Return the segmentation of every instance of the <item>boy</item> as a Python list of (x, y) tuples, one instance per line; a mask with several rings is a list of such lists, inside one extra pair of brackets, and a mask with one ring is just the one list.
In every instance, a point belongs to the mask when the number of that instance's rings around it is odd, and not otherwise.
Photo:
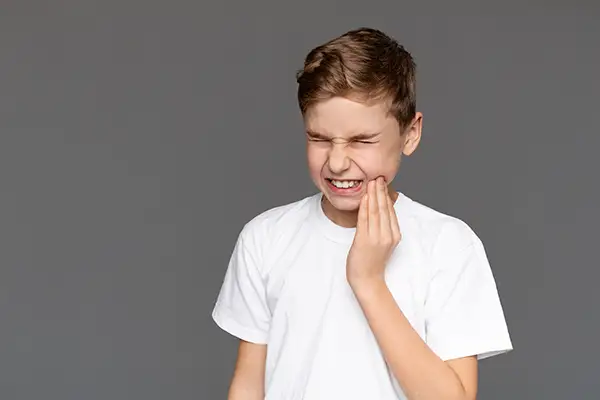
[(298, 98), (307, 136), (307, 158), (310, 175), (320, 192), (310, 197), (263, 212), (245, 225), (237, 240), (212, 317), (220, 327), (240, 339), (237, 361), (229, 392), (230, 400), (320, 400), (475, 399), (477, 390), (477, 360), (513, 349), (494, 280), (481, 240), (463, 221), (427, 207), (390, 188), (403, 157), (415, 152), (421, 136), (422, 118), (415, 105), (415, 65), (409, 53), (394, 40), (376, 29), (355, 29), (316, 48), (307, 55), (303, 69), (298, 75)]

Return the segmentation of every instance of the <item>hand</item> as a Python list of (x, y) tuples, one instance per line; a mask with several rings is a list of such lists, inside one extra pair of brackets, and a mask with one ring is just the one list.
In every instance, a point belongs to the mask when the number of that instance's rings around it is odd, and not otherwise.
[(397, 218), (393, 205), (387, 190), (387, 185), (381, 177), (376, 180), (368, 182), (367, 193), (363, 197), (360, 203), (355, 237), (347, 258), (346, 270), (348, 282), (351, 286), (368, 281), (377, 281), (383, 279), (386, 265), (393, 251), (401, 239), (401, 235)]

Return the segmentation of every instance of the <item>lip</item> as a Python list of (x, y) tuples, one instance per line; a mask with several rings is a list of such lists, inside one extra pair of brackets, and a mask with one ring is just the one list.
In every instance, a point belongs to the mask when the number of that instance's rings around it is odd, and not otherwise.
[(361, 182), (359, 185), (351, 188), (339, 188), (333, 185), (330, 179), (326, 177), (325, 182), (327, 187), (329, 191), (337, 195), (344, 196), (353, 196), (362, 191), (364, 180), (356, 180)]

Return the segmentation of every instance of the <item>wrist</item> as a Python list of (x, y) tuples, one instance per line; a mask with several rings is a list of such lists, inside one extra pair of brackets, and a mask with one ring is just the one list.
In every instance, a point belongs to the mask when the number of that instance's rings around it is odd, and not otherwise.
[(386, 284), (384, 274), (369, 275), (365, 275), (355, 276), (349, 274), (348, 278), (348, 282), (355, 294), (360, 296), (365, 295), (370, 295), (370, 293), (378, 292), (386, 287)]

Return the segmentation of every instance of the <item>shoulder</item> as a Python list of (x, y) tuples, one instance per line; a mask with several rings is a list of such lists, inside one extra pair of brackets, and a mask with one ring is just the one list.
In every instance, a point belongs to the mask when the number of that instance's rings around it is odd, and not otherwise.
[(294, 231), (307, 220), (314, 208), (315, 202), (318, 201), (318, 195), (311, 195), (301, 199), (267, 209), (253, 217), (245, 223), (240, 233), (240, 239), (244, 242), (247, 247), (258, 250), (266, 248), (278, 238), (287, 233)]
[(423, 247), (427, 249), (430, 254), (453, 252), (457, 252), (474, 245), (480, 245), (481, 241), (478, 235), (470, 225), (464, 220), (456, 216), (442, 212), (422, 203), (401, 194), (403, 197), (402, 205), (405, 219), (409, 225), (411, 235), (417, 238)]

